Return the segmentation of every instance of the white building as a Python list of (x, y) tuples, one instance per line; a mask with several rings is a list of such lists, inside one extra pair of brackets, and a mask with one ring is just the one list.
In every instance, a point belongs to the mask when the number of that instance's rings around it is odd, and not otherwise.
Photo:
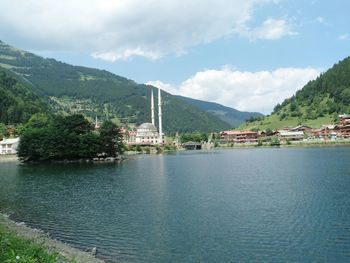
[(302, 131), (285, 131), (281, 130), (280, 132), (279, 130), (279, 135), (280, 139), (285, 140), (293, 140), (291, 141), (303, 140), (304, 138), (304, 132)]
[[(159, 88), (158, 91), (158, 106), (159, 128), (159, 133), (155, 125), (154, 103), (153, 90), (151, 90), (151, 117), (152, 123), (144, 123), (142, 124), (136, 129), (135, 144), (144, 144), (148, 145), (163, 144), (164, 142), (164, 135), (162, 131), (162, 118), (161, 97), (161, 92)], [(129, 141), (130, 145), (134, 143)]]
[(0, 141), (0, 154), (15, 154), (17, 153), (17, 149), (19, 142), (19, 138), (13, 138), (9, 139), (5, 139), (2, 141)]
[(137, 144), (159, 144), (159, 134), (157, 128), (151, 123), (143, 123), (137, 128), (135, 142)]

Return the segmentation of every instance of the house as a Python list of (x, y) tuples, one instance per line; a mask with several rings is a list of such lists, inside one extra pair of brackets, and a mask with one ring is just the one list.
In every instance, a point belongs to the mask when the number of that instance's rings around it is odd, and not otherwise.
[(338, 137), (346, 138), (350, 138), (350, 124), (346, 125), (336, 125), (334, 129), (334, 130), (336, 133)]
[(2, 141), (0, 141), (0, 154), (15, 154), (17, 153), (17, 149), (19, 142), (19, 138), (13, 138), (9, 139), (5, 139)]
[(319, 129), (313, 129), (312, 133), (314, 137), (319, 138), (324, 138), (329, 136), (331, 132), (327, 127), (323, 127)]
[(312, 128), (308, 126), (304, 125), (299, 125), (295, 127), (289, 130), (292, 131), (299, 131), (299, 132), (301, 131), (305, 133), (310, 133), (312, 132)]
[(281, 140), (296, 141), (303, 140), (304, 138), (304, 132), (302, 131), (286, 131), (283, 130), (279, 131), (279, 137)]
[(343, 115), (339, 115), (339, 125), (346, 126), (346, 125), (350, 125), (350, 115), (344, 114)]
[(220, 138), (222, 142), (226, 142), (242, 143), (257, 142), (258, 138), (258, 132), (251, 131), (247, 130), (248, 131), (226, 131), (220, 132)]

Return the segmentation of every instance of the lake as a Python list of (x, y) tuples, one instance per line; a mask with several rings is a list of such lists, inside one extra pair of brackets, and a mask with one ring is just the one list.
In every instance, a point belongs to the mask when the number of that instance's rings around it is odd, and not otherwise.
[(98, 247), (99, 257), (109, 262), (320, 262), (350, 262), (350, 147), (330, 147), (326, 148), (284, 148), (242, 149), (183, 152), (165, 155), (144, 155), (136, 156), (120, 164), (58, 164), (22, 165), (15, 163), (0, 163), (0, 208), (17, 220), (50, 233), (53, 237), (84, 250)]

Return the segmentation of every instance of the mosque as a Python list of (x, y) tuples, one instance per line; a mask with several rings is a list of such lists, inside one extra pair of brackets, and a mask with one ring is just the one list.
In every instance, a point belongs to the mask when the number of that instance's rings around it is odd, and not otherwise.
[(142, 123), (138, 128), (137, 126), (136, 132), (129, 132), (128, 144), (147, 145), (155, 145), (164, 144), (164, 136), (162, 128), (162, 119), (161, 96), (161, 91), (162, 90), (158, 89), (158, 107), (159, 129), (159, 133), (157, 128), (155, 124), (154, 103), (153, 88), (151, 91), (151, 123)]

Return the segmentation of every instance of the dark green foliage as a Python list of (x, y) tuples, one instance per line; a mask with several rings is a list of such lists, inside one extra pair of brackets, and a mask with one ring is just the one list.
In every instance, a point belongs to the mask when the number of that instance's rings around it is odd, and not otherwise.
[[(18, 76), (18, 80), (31, 86), (31, 89), (44, 98), (54, 97), (60, 99), (67, 97), (73, 101), (82, 100), (86, 100), (91, 101), (91, 105), (85, 109), (78, 112), (88, 117), (93, 118), (97, 115), (102, 119), (109, 119), (118, 118), (123, 123), (127, 124), (132, 123), (137, 125), (145, 122), (149, 122), (151, 118), (150, 105), (150, 96), (152, 87), (156, 93), (156, 91), (153, 87), (145, 85), (139, 85), (133, 81), (102, 70), (74, 66), (59, 62), (53, 59), (45, 59), (30, 53), (15, 49), (0, 42), (0, 63), (7, 66), (14, 76)], [(162, 92), (163, 104), (163, 129), (168, 133), (201, 131), (206, 132), (217, 131), (230, 128), (230, 125), (211, 114), (181, 99), (164, 92)], [(72, 114), (69, 110), (51, 100), (51, 106), (58, 112), (64, 112)], [(23, 117), (15, 117), (25, 122), (35, 111), (26, 110), (27, 115)], [(7, 106), (10, 116), (12, 109)], [(6, 105), (14, 105), (12, 101)], [(5, 123), (8, 123), (7, 118)]]
[(39, 112), (46, 112), (48, 111), (47, 107), (43, 101), (33, 92), (28, 88), (21, 84), (17, 82), (17, 80), (9, 75), (6, 71), (0, 68), (0, 123), (9, 124), (14, 124), (26, 122), (30, 118), (32, 114)]
[(110, 121), (104, 121), (100, 129), (100, 135), (101, 143), (102, 143), (105, 155), (111, 157), (115, 157), (119, 154), (117, 153), (121, 153), (124, 151), (123, 138), (119, 128), (113, 123)]
[(245, 121), (249, 123), (250, 122), (259, 121), (263, 119), (263, 116), (253, 116), (251, 117)]
[(92, 125), (89, 121), (85, 119), (83, 115), (79, 114), (74, 114), (76, 115), (66, 116), (67, 117), (61, 116), (57, 116), (52, 124), (55, 129), (62, 131), (68, 131), (75, 134), (80, 135), (88, 133), (92, 131), (93, 129)]
[(208, 134), (204, 133), (200, 133), (196, 132), (198, 133), (185, 133), (180, 136), (180, 140), (182, 143), (191, 141), (194, 142), (207, 142), (208, 140)]
[[(119, 130), (115, 125), (112, 129), (106, 127), (102, 130), (102, 134), (98, 134), (93, 132), (91, 124), (81, 115), (75, 115), (63, 117), (61, 116), (51, 117), (40, 115), (34, 115), (28, 122), (22, 130), (20, 142), (18, 149), (18, 155), (22, 161), (53, 161), (66, 160), (91, 159), (102, 155), (107, 156), (115, 157), (118, 153), (122, 152), (122, 144), (120, 140), (114, 138), (120, 139)], [(111, 144), (114, 147), (112, 152), (110, 149)], [(117, 133), (113, 136), (113, 132)]]
[(273, 133), (272, 129), (268, 128), (265, 130), (266, 137), (267, 136), (271, 136)]
[(0, 140), (5, 137), (8, 137), (9, 135), (9, 133), (8, 133), (6, 125), (5, 125), (1, 123), (0, 124)]
[[(350, 57), (349, 57), (336, 64), (326, 72), (322, 74), (315, 80), (309, 82), (291, 98), (285, 100), (281, 105), (277, 104), (273, 112), (275, 114), (281, 114), (279, 119), (283, 120), (290, 114), (291, 117), (299, 117), (304, 120), (313, 119), (324, 116), (327, 114), (333, 114), (350, 113)], [(304, 108), (304, 112), (300, 112), (300, 108)]]

